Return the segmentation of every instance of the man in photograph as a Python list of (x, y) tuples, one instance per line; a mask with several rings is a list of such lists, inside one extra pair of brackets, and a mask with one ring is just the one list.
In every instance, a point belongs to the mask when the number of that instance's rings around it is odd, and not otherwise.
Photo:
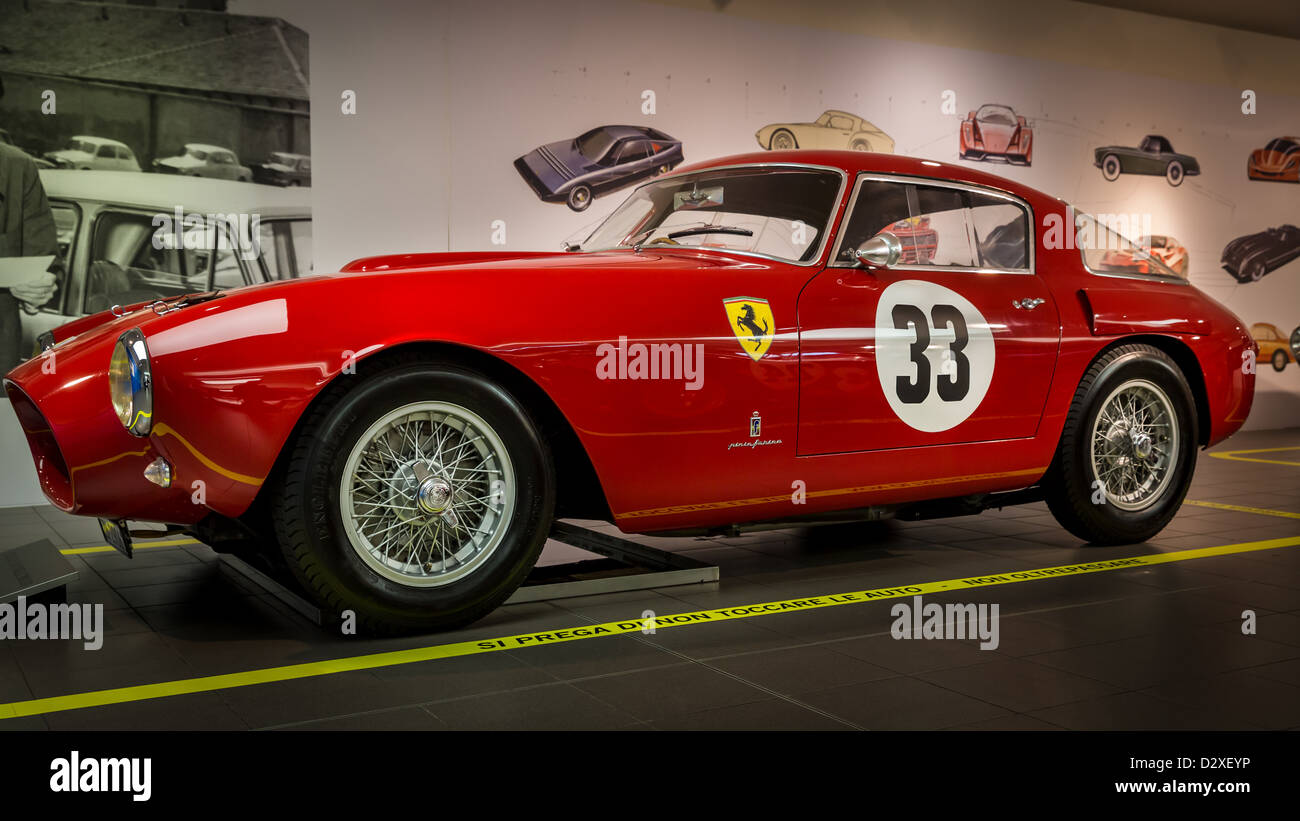
[[(32, 265), (23, 265), (21, 257), (58, 257), (57, 235), (53, 215), (42, 185), (37, 167), (31, 157), (13, 146), (0, 144), (0, 375), (13, 368), (20, 361), (21, 325), (20, 302), (37, 307), (45, 303), (54, 295), (58, 278), (43, 267), (32, 270)], [(0, 98), (4, 95), (3, 82), (0, 78)]]

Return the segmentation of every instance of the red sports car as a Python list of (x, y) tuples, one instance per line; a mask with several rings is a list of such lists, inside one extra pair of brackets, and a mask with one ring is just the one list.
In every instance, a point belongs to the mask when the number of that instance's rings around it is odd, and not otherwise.
[(1033, 131), (1024, 118), (1005, 105), (987, 104), (974, 111), (970, 111), (961, 125), (959, 136), (959, 155), (961, 159), (1008, 163), (1028, 166), (1032, 164), (1032, 145)]
[[(467, 623), (497, 607), (529, 573), (555, 517), (607, 517), (628, 533), (726, 533), (743, 526), (961, 514), (1040, 498), (1079, 539), (1100, 544), (1140, 542), (1157, 534), (1179, 509), (1201, 448), (1237, 431), (1252, 405), (1255, 343), (1239, 318), (1179, 277), (1107, 269), (1100, 250), (1124, 241), (1057, 199), (1016, 183), (952, 164), (852, 151), (773, 151), (703, 162), (643, 184), (580, 245), (567, 252), (428, 253), (361, 258), (339, 273), (166, 299), (85, 317), (46, 336), (44, 352), (9, 373), (4, 384), (23, 425), (45, 495), (64, 511), (101, 518), (110, 538), (128, 542), (124, 519), (166, 522), (223, 551), (266, 550), (328, 610), (353, 612), (376, 630), (436, 629)], [(938, 241), (926, 263), (909, 263), (892, 225), (925, 220)]]

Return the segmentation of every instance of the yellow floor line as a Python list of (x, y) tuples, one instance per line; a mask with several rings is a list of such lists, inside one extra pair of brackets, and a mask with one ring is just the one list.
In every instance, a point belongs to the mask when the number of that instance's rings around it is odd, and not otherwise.
[(1300, 466), (1300, 461), (1276, 460), (1242, 456), (1238, 454), (1253, 454), (1300, 450), (1300, 446), (1287, 446), (1270, 448), (1238, 450), (1210, 453), (1210, 457), (1228, 460), (1295, 466)]
[[(189, 538), (182, 539), (149, 541), (133, 541), (133, 550), (195, 544), (200, 544), (197, 539)], [(81, 555), (111, 552), (118, 552), (112, 546), (106, 545), (97, 546), (61, 549), (60, 554), (65, 555)]]
[(1205, 501), (1191, 500), (1185, 500), (1184, 504), (1201, 507), (1225, 510), (1293, 519), (1300, 519), (1300, 513), (1270, 509), (1252, 507)]
[[(640, 632), (647, 623), (640, 618), (623, 621), (508, 636), (494, 639), (460, 642), (203, 677), (65, 695), (0, 704), (0, 719), (58, 712), (350, 672), (442, 659)], [(682, 613), (653, 618), (655, 629), (662, 629), (899, 598), (1163, 564), (1249, 552), (1300, 546), (1300, 537), (1292, 537), (1004, 573), (993, 573), (981, 576)]]

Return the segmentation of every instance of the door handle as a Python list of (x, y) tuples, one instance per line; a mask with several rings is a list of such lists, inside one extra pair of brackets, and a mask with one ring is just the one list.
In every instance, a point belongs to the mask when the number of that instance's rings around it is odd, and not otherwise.
[(1013, 300), (1012, 303), (1014, 307), (1026, 310), (1031, 310), (1039, 305), (1044, 303), (1045, 300), (1041, 298), (1026, 298), (1018, 300)]

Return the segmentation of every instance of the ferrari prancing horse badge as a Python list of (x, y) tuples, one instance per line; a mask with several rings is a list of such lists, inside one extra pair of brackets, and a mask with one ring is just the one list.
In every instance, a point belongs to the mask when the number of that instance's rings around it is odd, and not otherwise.
[(747, 297), (724, 298), (724, 307), (732, 330), (744, 351), (755, 361), (761, 360), (771, 346), (775, 331), (775, 324), (772, 312), (767, 300)]

